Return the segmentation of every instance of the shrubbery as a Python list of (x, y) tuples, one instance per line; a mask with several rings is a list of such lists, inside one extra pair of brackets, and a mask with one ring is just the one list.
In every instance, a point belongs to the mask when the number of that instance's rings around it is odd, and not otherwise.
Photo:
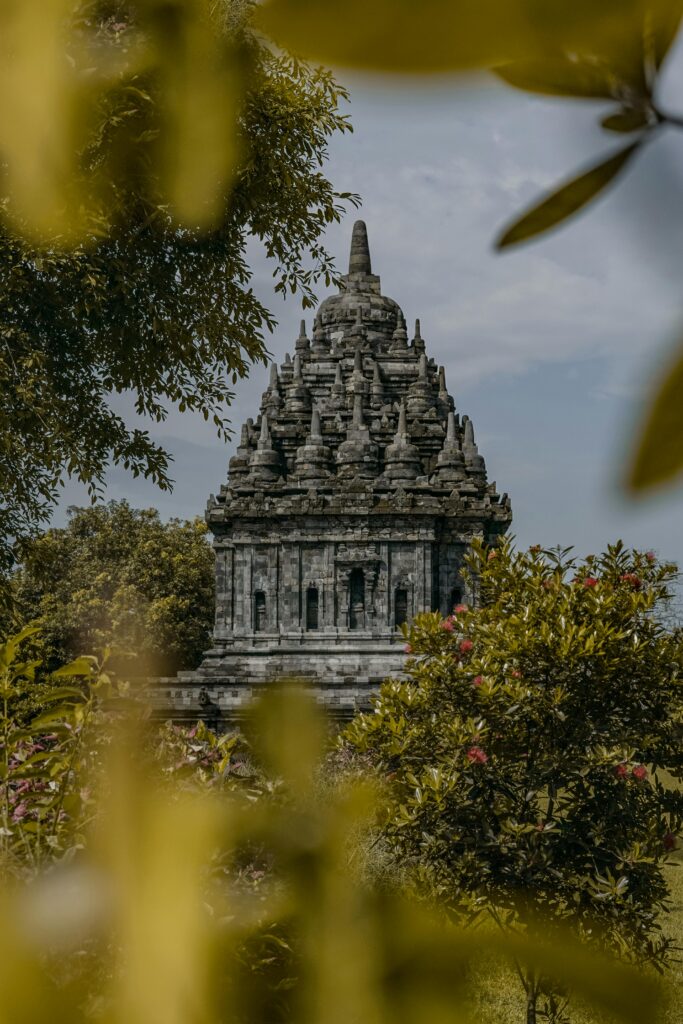
[[(487, 913), (505, 930), (542, 928), (546, 935), (567, 925), (639, 964), (664, 965), (671, 943), (661, 935), (660, 914), (668, 909), (668, 893), (662, 868), (683, 825), (683, 748), (683, 688), (680, 638), (658, 623), (657, 609), (667, 598), (675, 567), (658, 564), (653, 554), (627, 551), (618, 543), (604, 555), (580, 561), (538, 548), (517, 554), (506, 541), (497, 549), (474, 548), (468, 571), (483, 605), (477, 611), (459, 605), (445, 621), (438, 615), (419, 616), (407, 637), (412, 658), (407, 680), (385, 682), (373, 713), (358, 717), (346, 734), (356, 748), (370, 753), (391, 782), (384, 829), (399, 857), (412, 864), (419, 888), (446, 906), (456, 918), (471, 920)], [(548, 1013), (561, 1013), (552, 982), (532, 970), (523, 974), (530, 1022), (544, 994)]]
[[(41, 628), (32, 653), (50, 672), (86, 651), (97, 652), (112, 648), (119, 670), (130, 676), (171, 673), (196, 666), (209, 645), (214, 613), (214, 556), (206, 537), (206, 525), (200, 520), (162, 522), (156, 509), (134, 510), (126, 501), (112, 501), (105, 505), (71, 509), (67, 527), (51, 529), (24, 546), (24, 558), (12, 581), (12, 612), (6, 614), (3, 629), (5, 636), (17, 627), (39, 620)], [(120, 659), (125, 652), (135, 653), (135, 661)]]

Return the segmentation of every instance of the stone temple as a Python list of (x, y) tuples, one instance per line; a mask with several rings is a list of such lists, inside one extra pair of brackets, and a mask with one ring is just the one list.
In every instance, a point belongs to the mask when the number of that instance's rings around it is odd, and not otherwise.
[(303, 679), (333, 713), (343, 718), (366, 706), (370, 695), (384, 677), (401, 673), (406, 658), (401, 627), (421, 611), (437, 610), (446, 615), (466, 595), (460, 571), (469, 544), (475, 536), (492, 543), (511, 524), (511, 502), (488, 481), (470, 418), (459, 415), (447, 389), (444, 369), (429, 359), (418, 321), (411, 341), (398, 303), (381, 293), (379, 276), (373, 274), (365, 224), (358, 220), (353, 229), (348, 273), (342, 279), (339, 293), (324, 300), (316, 315), (310, 339), (303, 321), (291, 355), (279, 366), (273, 364), (258, 415), (242, 426), (240, 444), (229, 464), (228, 482), (209, 500), (206, 516), (213, 537), (216, 559), (216, 614), (213, 643), (198, 670), (160, 681), (156, 699), (177, 718), (196, 718), (202, 707), (208, 717), (234, 718), (268, 682), (284, 677)]

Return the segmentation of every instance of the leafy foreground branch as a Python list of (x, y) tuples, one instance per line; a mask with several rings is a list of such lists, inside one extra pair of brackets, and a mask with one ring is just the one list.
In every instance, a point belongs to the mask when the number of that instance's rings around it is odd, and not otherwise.
[(335, 276), (332, 260), (322, 244), (322, 233), (358, 198), (335, 190), (323, 172), (331, 136), (351, 130), (342, 108), (348, 96), (328, 72), (272, 50), (248, 28), (251, 3), (183, 3), (28, 0), (24, 5), (0, 4), (0, 37), (14, 41), (2, 52), (0, 92), (3, 183), (0, 206), (0, 572), (13, 564), (14, 544), (47, 520), (67, 475), (87, 485), (92, 496), (101, 495), (106, 472), (113, 463), (152, 480), (163, 490), (172, 486), (171, 454), (149, 431), (150, 424), (163, 422), (173, 409), (201, 413), (223, 439), (230, 435), (226, 407), (252, 364), (267, 361), (266, 339), (276, 321), (255, 294), (246, 246), (255, 238), (272, 261), (275, 290), (312, 305), (314, 285)]
[[(376, 794), (364, 783), (341, 784), (321, 799), (314, 781), (324, 742), (324, 726), (305, 693), (274, 691), (263, 701), (252, 724), (253, 754), (263, 769), (250, 768), (243, 740), (164, 727), (158, 739), (139, 713), (124, 715), (125, 700), (93, 659), (83, 659), (61, 672), (83, 683), (65, 688), (53, 707), (27, 731), (4, 722), (3, 927), (0, 937), (0, 972), (5, 1020), (33, 1022), (106, 1020), (136, 1024), (236, 1021), (280, 1021), (325, 1024), (347, 1021), (436, 1024), (464, 1019), (467, 995), (467, 965), (488, 949), (512, 954), (528, 969), (565, 980), (594, 1003), (634, 1022), (651, 1018), (657, 990), (643, 975), (594, 956), (567, 938), (547, 943), (526, 936), (488, 937), (436, 921), (420, 906), (366, 888), (349, 869), (351, 842), (372, 817)], [(17, 661), (18, 636), (0, 648), (3, 693), (22, 685), (34, 669)]]
[[(409, 633), (409, 651), (414, 655), (407, 680), (385, 682), (373, 714), (361, 715), (346, 732), (349, 743), (372, 755), (387, 776), (390, 796), (383, 830), (400, 859), (413, 865), (416, 887), (446, 906), (455, 920), (492, 919), (504, 934), (553, 935), (568, 929), (598, 949), (610, 949), (628, 961), (662, 970), (674, 951), (661, 929), (661, 915), (671, 908), (664, 869), (683, 826), (683, 691), (681, 638), (657, 621), (676, 567), (658, 564), (654, 555), (627, 551), (618, 543), (602, 556), (579, 562), (562, 552), (515, 553), (508, 541), (495, 550), (475, 546), (468, 569), (484, 603), (479, 611), (460, 606), (444, 621), (437, 615), (420, 616)], [(563, 987), (534, 970), (519, 969), (531, 1023), (540, 1007), (554, 1020), (563, 1019)]]

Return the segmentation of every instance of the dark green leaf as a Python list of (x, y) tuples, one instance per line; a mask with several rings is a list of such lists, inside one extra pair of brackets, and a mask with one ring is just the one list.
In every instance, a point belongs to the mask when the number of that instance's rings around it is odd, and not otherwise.
[(516, 244), (546, 231), (570, 217), (593, 199), (616, 177), (640, 146), (640, 139), (608, 159), (594, 166), (576, 178), (572, 179), (539, 203), (536, 204), (504, 231), (497, 242), (496, 247), (500, 249)]
[(494, 68), (496, 75), (512, 86), (527, 91), (548, 95), (594, 99), (604, 99), (613, 98), (618, 84), (613, 75), (603, 66), (583, 60), (575, 60), (561, 54), (553, 58), (514, 62)]
[(475, 3), (447, 0), (381, 0), (345, 0), (344, 4), (306, 0), (272, 0), (256, 7), (256, 19), (259, 26), (281, 46), (326, 64), (343, 65), (374, 71), (406, 73), (437, 73), (487, 68), (509, 61), (542, 58), (552, 49), (609, 53), (621, 52), (626, 41), (642, 31), (642, 0), (600, 0), (555, 0), (551, 3), (540, 3), (535, 0), (479, 0)]
[(610, 131), (618, 133), (628, 133), (648, 127), (650, 122), (646, 111), (641, 109), (631, 109), (629, 110), (622, 110), (618, 112), (607, 116), (601, 120), (602, 127)]
[(679, 351), (677, 358), (667, 373), (665, 379), (659, 383), (646, 415), (645, 424), (638, 442), (634, 459), (628, 478), (628, 486), (637, 492), (664, 482), (679, 474), (683, 467), (683, 354)]
[(649, 35), (653, 62), (657, 68), (661, 67), (678, 33), (683, 12), (683, 5), (677, 0), (655, 0), (648, 5), (649, 25)]

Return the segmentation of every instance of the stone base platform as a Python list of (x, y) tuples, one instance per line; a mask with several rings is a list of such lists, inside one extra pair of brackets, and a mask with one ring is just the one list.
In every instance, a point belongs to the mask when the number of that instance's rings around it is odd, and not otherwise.
[(385, 678), (403, 676), (406, 662), (403, 637), (393, 635), (389, 641), (370, 634), (359, 635), (350, 643), (347, 632), (343, 639), (334, 635), (312, 638), (308, 635), (261, 637), (257, 645), (219, 644), (207, 652), (198, 670), (179, 673), (176, 677), (157, 679), (150, 695), (155, 715), (179, 722), (193, 722), (200, 718), (215, 726), (217, 721), (224, 726), (241, 718), (250, 704), (271, 684), (285, 680), (293, 680), (310, 687), (312, 694), (334, 719), (348, 720), (360, 711), (370, 709), (372, 696)]

